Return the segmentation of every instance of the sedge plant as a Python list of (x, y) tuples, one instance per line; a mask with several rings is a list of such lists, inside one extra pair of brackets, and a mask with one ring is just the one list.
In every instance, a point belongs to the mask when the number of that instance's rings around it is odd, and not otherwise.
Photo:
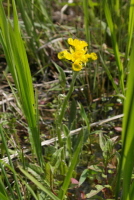
[[(0, 166), (2, 174), (4, 177), (6, 183), (9, 189), (11, 196), (14, 200), (15, 196), (15, 194), (14, 193), (10, 182), (7, 174), (5, 168), (5, 166), (10, 170), (13, 175), (15, 186), (15, 190), (17, 194), (19, 200), (22, 200), (21, 190), (20, 189), (19, 182), (14, 166), (12, 160), (11, 160), (9, 151), (7, 143), (5, 136), (5, 132), (1, 125), (0, 126), (0, 135), (2, 139), (2, 142), (4, 146), (6, 152), (9, 160), (9, 166), (8, 164), (3, 162), (4, 161), (0, 161)], [(0, 196), (2, 197), (1, 195), (3, 195), (3, 200), (4, 199), (8, 200), (7, 195), (7, 191), (6, 191), (2, 189), (3, 187), (3, 183), (1, 179), (1, 188)]]
[(130, 58), (129, 69), (130, 71), (128, 76), (127, 87), (126, 97), (124, 107), (124, 116), (123, 123), (122, 140), (123, 144), (122, 145), (122, 151), (121, 155), (120, 164), (118, 172), (118, 179), (116, 187), (116, 199), (118, 199), (120, 192), (121, 187), (122, 189), (121, 196), (122, 196), (121, 199), (124, 200), (132, 200), (134, 196), (134, 185), (132, 180), (133, 178), (134, 160), (133, 162), (134, 152), (134, 147), (133, 149), (134, 143), (134, 132), (133, 128), (134, 108), (134, 102), (133, 104), (134, 96), (134, 69), (133, 65), (134, 61), (134, 44), (133, 42), (132, 49)]
[[(49, 16), (49, 14), (44, 1), (40, 0), (34, 1), (28, 1), (24, 0), (23, 2), (22, 0), (16, 2), (18, 8), (21, 14), (21, 17), (24, 23), (24, 27), (25, 27), (24, 31), (26, 31), (28, 38), (26, 42), (27, 46), (29, 49), (31, 57), (35, 59), (35, 60), (39, 66), (42, 73), (42, 74), (44, 73), (43, 66), (46, 65), (45, 62), (46, 56), (43, 55), (45, 55), (45, 51), (38, 51), (41, 44), (40, 39), (42, 36), (42, 34), (49, 40), (49, 38), (47, 34), (49, 30), (47, 26), (50, 26), (51, 28), (51, 32), (54, 32), (54, 29), (53, 24)], [(37, 30), (42, 30), (39, 32), (43, 32), (39, 34)], [(32, 52), (31, 50), (32, 48)]]
[(40, 133), (38, 123), (39, 125), (38, 118), (38, 112), (34, 95), (34, 91), (32, 81), (30, 70), (27, 57), (26, 52), (22, 38), (18, 22), (18, 18), (15, 4), (14, 0), (12, 1), (13, 9), (13, 24), (11, 24), (10, 19), (7, 18), (3, 8), (2, 1), (0, 1), (0, 42), (2, 45), (4, 51), (8, 66), (13, 78), (18, 92), (19, 100), (20, 100), (21, 108), (28, 123), (29, 130), (28, 131), (31, 144), (33, 152), (35, 153), (38, 159), (39, 164), (42, 165), (42, 155), (41, 150)]
[(124, 72), (123, 65), (121, 61), (120, 56), (119, 47), (117, 42), (116, 33), (114, 25), (111, 14), (108, 2), (106, 1), (108, 0), (105, 0), (104, 3), (104, 9), (106, 20), (107, 20), (108, 26), (110, 30), (112, 41), (113, 48), (116, 61), (118, 68), (119, 75), (120, 85), (121, 90), (122, 94), (125, 94), (124, 85)]

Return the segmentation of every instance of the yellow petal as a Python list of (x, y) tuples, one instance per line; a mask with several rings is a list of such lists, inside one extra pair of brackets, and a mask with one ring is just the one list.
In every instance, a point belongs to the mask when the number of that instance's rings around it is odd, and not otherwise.
[(70, 52), (70, 53), (74, 53), (75, 52), (73, 48), (71, 47), (69, 48)]
[(88, 46), (87, 42), (81, 40), (75, 39), (74, 40), (71, 38), (68, 39), (68, 44), (70, 44), (70, 45), (75, 47), (76, 50), (80, 50), (81, 48), (81, 50)]
[(91, 56), (92, 61), (93, 60), (97, 60), (98, 57), (97, 57), (96, 53), (92, 53), (90, 54)]
[(75, 61), (72, 65), (72, 69), (75, 71), (79, 71), (82, 70), (82, 63), (76, 61), (76, 63)]
[(69, 44), (73, 46), (74, 42), (72, 38), (68, 38), (68, 44)]
[(58, 53), (58, 58), (60, 59), (64, 59), (65, 57), (65, 53), (66, 55), (67, 50), (65, 50)]
[[(81, 48), (81, 50), (88, 46), (88, 44), (84, 41), (75, 39), (74, 41), (74, 45), (76, 50), (80, 50)], [(87, 49), (86, 48), (86, 50), (87, 50)]]
[(72, 54), (71, 54), (68, 52), (67, 52), (64, 57), (64, 58), (68, 60), (72, 60), (73, 59)]

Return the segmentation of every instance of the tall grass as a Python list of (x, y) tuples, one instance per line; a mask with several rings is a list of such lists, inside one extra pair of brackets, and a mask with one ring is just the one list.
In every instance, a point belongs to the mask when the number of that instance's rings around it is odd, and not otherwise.
[(40, 165), (42, 164), (42, 156), (40, 138), (40, 133), (38, 125), (39, 124), (38, 119), (38, 113), (36, 104), (34, 96), (34, 92), (31, 75), (30, 71), (27, 57), (26, 52), (23, 41), (21, 37), (21, 34), (19, 26), (18, 21), (17, 13), (15, 3), (16, 2), (12, 1), (13, 9), (13, 24), (11, 24), (10, 19), (7, 19), (3, 8), (2, 1), (0, 1), (0, 26), (1, 30), (0, 35), (0, 41), (3, 47), (8, 65), (10, 71), (13, 77), (18, 93), (19, 99), (20, 97), (21, 108), (28, 122), (29, 128), (29, 136), (33, 151), (35, 152), (38, 158)]
[(134, 158), (134, 147), (133, 149), (134, 143), (134, 135), (133, 126), (134, 106), (133, 102), (134, 98), (134, 66), (133, 68), (134, 60), (134, 44), (133, 44), (130, 58), (129, 69), (129, 75), (127, 83), (127, 89), (125, 102), (124, 109), (123, 129), (122, 134), (122, 143), (123, 141), (122, 147), (122, 151), (120, 163), (118, 182), (117, 187), (118, 188), (117, 190), (116, 199), (118, 199), (118, 195), (120, 190), (120, 186), (121, 178), (123, 182), (122, 193), (122, 199), (125, 200), (129, 200), (133, 199), (134, 195), (134, 186), (132, 182), (133, 171), (134, 165), (133, 156)]
[[(2, 127), (0, 125), (0, 133), (2, 140), (5, 149), (8, 157), (10, 166), (6, 165), (8, 168), (9, 166), (9, 168), (13, 174), (13, 176), (15, 184), (16, 192), (18, 196), (19, 199), (22, 200), (21, 189), (20, 191), (19, 183), (16, 172), (15, 171), (12, 161), (10, 158), (9, 150), (8, 149), (7, 142), (4, 135), (5, 135), (5, 133)], [(11, 185), (8, 179), (8, 177), (4, 168), (3, 165), (5, 165), (5, 163), (0, 162), (1, 169), (3, 174), (4, 175), (8, 186), (11, 193), (12, 198), (15, 198), (15, 196), (11, 187)], [(5, 196), (7, 196), (5, 191), (4, 190), (0, 193), (3, 194), (3, 198), (7, 199), (7, 197)], [(2, 181), (1, 184), (2, 188), (3, 187), (2, 185)]]
[[(24, 23), (24, 28), (25, 26), (24, 33), (26, 30), (26, 37), (29, 39), (26, 39), (27, 43), (26, 43), (30, 53), (30, 57), (35, 60), (38, 64), (42, 73), (44, 73), (44, 66), (46, 65), (45, 60), (46, 60), (45, 51), (38, 51), (40, 46), (43, 44), (40, 41), (42, 37), (42, 36), (47, 38), (48, 41), (49, 39), (48, 33), (49, 31), (49, 26), (51, 29), (52, 34), (54, 31), (54, 27), (47, 9), (44, 2), (42, 0), (32, 1), (33, 2), (29, 1), (23, 0), (25, 1), (17, 1), (16, 3), (18, 7), (21, 14), (21, 17)], [(38, 33), (41, 29), (42, 33)]]
[(83, 5), (84, 19), (84, 25), (86, 40), (89, 46), (89, 50), (90, 48), (90, 35), (89, 22), (89, 18), (88, 5), (88, 1), (84, 0), (83, 1)]
[(132, 46), (131, 48), (132, 44), (133, 35), (134, 27), (134, 18), (133, 14), (134, 10), (134, 5), (133, 7), (134, 3), (134, 0), (131, 0), (130, 2), (129, 13), (128, 28), (128, 37), (126, 49), (125, 56), (125, 64), (129, 63), (128, 62), (129, 57), (131, 50)]
[(118, 42), (117, 42), (115, 29), (111, 14), (111, 13), (108, 2), (109, 1), (105, 0), (104, 3), (104, 10), (105, 14), (109, 29), (110, 29), (111, 36), (111, 40), (113, 45), (114, 55), (116, 59), (116, 62), (118, 67), (120, 82), (120, 87), (123, 94), (124, 94), (125, 90), (124, 92), (124, 72), (122, 63), (120, 57)]

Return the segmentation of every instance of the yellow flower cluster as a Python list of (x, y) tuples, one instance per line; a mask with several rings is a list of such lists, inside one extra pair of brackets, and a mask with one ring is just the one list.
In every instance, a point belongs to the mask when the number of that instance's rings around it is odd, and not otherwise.
[(72, 62), (72, 69), (75, 71), (79, 71), (84, 67), (82, 66), (87, 64), (86, 63), (90, 60), (95, 60), (97, 59), (97, 55), (94, 53), (88, 54), (87, 52), (87, 48), (88, 44), (84, 41), (83, 41), (76, 39), (69, 38), (68, 41), (68, 43), (70, 46), (69, 50), (65, 50), (58, 53), (58, 58), (60, 59), (64, 59), (68, 60)]

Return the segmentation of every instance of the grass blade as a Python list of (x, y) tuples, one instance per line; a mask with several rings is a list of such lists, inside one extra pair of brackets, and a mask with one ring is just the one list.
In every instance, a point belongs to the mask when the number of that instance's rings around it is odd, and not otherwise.
[(63, 200), (68, 188), (69, 184), (70, 184), (70, 180), (72, 176), (73, 171), (77, 163), (79, 155), (83, 142), (83, 134), (81, 134), (79, 140), (79, 142), (72, 158), (70, 163), (70, 167), (68, 169), (68, 173), (67, 171), (66, 177), (64, 181), (63, 185), (60, 190), (59, 193), (58, 198), (59, 196), (60, 200)]
[(125, 58), (125, 64), (127, 62), (130, 51), (131, 45), (132, 45), (132, 41), (134, 26), (134, 14), (133, 16), (134, 10), (134, 0), (131, 0), (130, 3), (129, 15), (128, 26), (128, 40), (126, 49)]
[(0, 177), (0, 198), (4, 200), (8, 200), (8, 196), (7, 196), (5, 187)]
[(61, 200), (57, 197), (51, 192), (46, 188), (32, 176), (26, 171), (25, 170), (20, 167), (22, 166), (19, 166), (20, 171), (30, 180), (39, 188), (43, 191), (50, 197), (54, 200)]
[(83, 4), (84, 18), (85, 31), (86, 39), (90, 50), (90, 36), (89, 21), (89, 16), (88, 5), (88, 1), (87, 0), (83, 0)]
[[(12, 170), (15, 183), (16, 188), (16, 192), (18, 196), (19, 200), (22, 200), (21, 192), (19, 186), (18, 181), (15, 170), (14, 171), (14, 167), (11, 159), (10, 156), (6, 140), (4, 135), (4, 131), (0, 125), (0, 133), (2, 140), (2, 142), (6, 151), (9, 161), (10, 165), (10, 169)], [(8, 184), (8, 180), (8, 179), (6, 174), (5, 173), (6, 177), (5, 177), (7, 181)], [(12, 191), (12, 195), (14, 196), (13, 193)], [(5, 172), (5, 170), (2, 171)], [(11, 186), (10, 185), (10, 184), (7, 185)], [(13, 189), (10, 190), (11, 192), (12, 190)]]
[(2, 44), (4, 50), (8, 65), (12, 75), (15, 82), (16, 88), (17, 88), (21, 103), (23, 112), (28, 122), (30, 139), (32, 147), (36, 154), (38, 158), (38, 160), (41, 166), (42, 161), (41, 144), (40, 139), (40, 135), (38, 125), (37, 117), (36, 103), (35, 101), (33, 88), (31, 75), (27, 57), (26, 52), (23, 41), (22, 40), (19, 27), (17, 14), (16, 7), (14, 1), (15, 0), (12, 0), (13, 8), (13, 27), (12, 27), (10, 22), (6, 17), (2, 4), (1, 0), (0, 3), (0, 26), (1, 30), (0, 35), (0, 40)]
[(121, 175), (122, 173), (123, 181), (123, 195), (122, 199), (125, 200), (131, 199), (127, 197), (129, 193), (131, 183), (132, 173), (134, 165), (133, 156), (134, 158), (134, 136), (133, 127), (134, 109), (134, 105), (133, 101), (134, 97), (134, 69), (133, 65), (134, 61), (134, 45), (133, 43), (130, 59), (130, 71), (127, 84), (127, 90), (125, 103), (124, 110), (123, 129), (122, 135), (123, 145), (121, 158), (118, 179), (117, 187), (117, 191), (116, 198), (117, 198), (119, 192)]
[(124, 93), (124, 77), (123, 66), (120, 59), (120, 55), (118, 47), (117, 38), (116, 40), (116, 35), (114, 27), (114, 23), (113, 23), (111, 14), (108, 3), (107, 4), (107, 0), (105, 0), (104, 3), (104, 10), (107, 22), (111, 33), (112, 43), (113, 47), (116, 60), (116, 61), (118, 68), (120, 80), (120, 85), (123, 95)]

